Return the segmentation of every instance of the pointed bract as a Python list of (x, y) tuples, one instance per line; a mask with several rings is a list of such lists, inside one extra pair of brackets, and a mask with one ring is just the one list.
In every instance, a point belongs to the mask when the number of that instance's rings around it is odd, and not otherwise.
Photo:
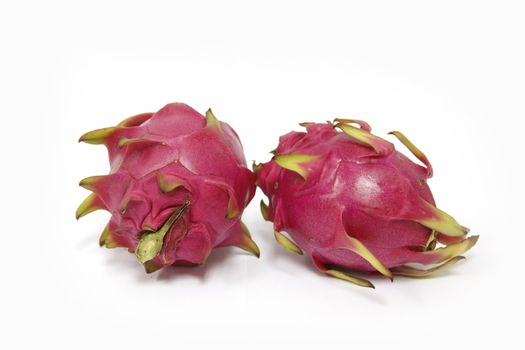
[(364, 244), (357, 239), (350, 236), (346, 236), (347, 241), (345, 245), (340, 248), (342, 248), (350, 250), (364, 259), (371, 265), (379, 272), (385, 276), (393, 280), (393, 276), (390, 270), (384, 266), (384, 264), (376, 258)]
[(106, 182), (108, 177), (105, 175), (101, 175), (99, 176), (93, 176), (82, 179), (79, 183), (79, 186), (89, 190), (91, 191), (95, 191), (97, 185)]
[(274, 231), (274, 235), (276, 240), (279, 244), (282, 247), (288, 251), (295, 254), (302, 255), (303, 253), (301, 249), (290, 239), (282, 234), (278, 231)]
[(210, 107), (206, 112), (206, 126), (209, 127), (213, 127), (217, 128), (222, 131), (220, 122), (215, 116)]
[(268, 221), (269, 215), (269, 210), (268, 206), (264, 203), (264, 200), (261, 200), (260, 203), (260, 207), (261, 215), (263, 216), (264, 220)]
[(109, 229), (109, 223), (104, 229), (99, 239), (99, 245), (110, 249), (114, 248), (121, 247), (113, 238)]
[(226, 216), (228, 219), (232, 219), (237, 218), (240, 214), (241, 213), (237, 201), (232, 192), (228, 191), (228, 204)]
[(293, 171), (300, 175), (303, 179), (307, 179), (309, 171), (304, 165), (319, 158), (318, 156), (309, 155), (301, 154), (289, 154), (285, 155), (278, 155), (274, 157), (274, 161), (281, 167), (288, 170)]
[(354, 276), (348, 273), (343, 272), (335, 269), (329, 269), (325, 271), (325, 273), (331, 276), (351, 283), (359, 286), (364, 287), (375, 289), (375, 286), (368, 280)]
[(114, 134), (120, 128), (116, 127), (108, 127), (106, 128), (98, 129), (84, 134), (79, 138), (79, 142), (85, 142), (85, 143), (98, 145), (99, 144), (104, 144), (106, 143), (108, 138)]
[(371, 128), (369, 124), (364, 121), (356, 119), (346, 119), (336, 118), (333, 123), (353, 124), (356, 124), (360, 126), (360, 129), (364, 130), (368, 132), (371, 132)]
[(104, 229), (99, 238), (99, 244), (100, 246), (104, 246), (107, 239), (108, 239), (109, 233), (109, 225), (110, 224), (106, 225)]
[(477, 243), (479, 236), (472, 236), (463, 240), (463, 241), (430, 251), (427, 251), (420, 253), (430, 258), (427, 264), (438, 264), (443, 262), (449, 259), (462, 255), (470, 249)]
[(365, 287), (374, 289), (375, 287), (371, 282), (365, 279), (340, 271), (336, 269), (326, 267), (324, 263), (320, 262), (321, 261), (314, 256), (312, 256), (312, 261), (319, 271), (328, 275), (345, 281), (362, 287)]
[(434, 215), (429, 218), (414, 218), (413, 220), (429, 228), (438, 232), (449, 236), (460, 237), (465, 236), (470, 231), (467, 227), (462, 226), (451, 216), (445, 212), (437, 208), (432, 205), (427, 203), (428, 209)]
[(243, 234), (243, 238), (242, 239), (239, 243), (238, 247), (252, 254), (258, 258), (260, 257), (260, 250), (256, 243), (255, 243), (251, 237), (251, 235), (246, 225), (241, 221), (240, 223), (242, 230)]
[(457, 256), (453, 258), (438, 266), (428, 269), (419, 269), (409, 266), (404, 265), (397, 267), (392, 270), (395, 276), (396, 275), (415, 278), (421, 278), (428, 277), (435, 274), (443, 271), (454, 265), (462, 260), (466, 258), (462, 256)]
[(180, 181), (171, 177), (171, 178), (167, 176), (160, 174), (157, 176), (158, 184), (160, 189), (163, 193), (167, 193), (171, 192), (177, 188), (181, 185)]
[(92, 193), (81, 203), (77, 209), (76, 214), (76, 218), (77, 220), (82, 217), (92, 212), (100, 209), (104, 209), (107, 210), (106, 206), (104, 204), (100, 199), (95, 193)]
[(260, 257), (260, 251), (258, 247), (251, 237), (251, 235), (247, 227), (242, 221), (238, 221), (232, 226), (228, 232), (228, 237), (217, 246), (220, 247), (228, 247), (232, 246), (237, 247), (250, 253), (257, 257)]
[(418, 148), (402, 133), (398, 131), (393, 131), (388, 134), (391, 134), (397, 137), (414, 155), (415, 156), (427, 167), (427, 176), (430, 178), (433, 174), (433, 170), (432, 166), (430, 162), (424, 153)]
[(342, 123), (339, 123), (335, 125), (349, 136), (366, 145), (372, 148), (379, 155), (383, 156), (391, 153), (394, 149), (393, 145), (387, 141), (383, 139), (372, 134), (364, 129), (356, 128), (350, 125)]

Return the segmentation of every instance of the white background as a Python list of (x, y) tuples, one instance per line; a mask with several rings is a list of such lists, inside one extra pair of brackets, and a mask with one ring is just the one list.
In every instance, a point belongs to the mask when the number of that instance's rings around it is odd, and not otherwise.
[[(270, 346), (354, 348), (452, 349), (485, 346), (517, 349), (523, 342), (523, 260), (524, 240), (523, 129), (525, 86), (524, 9), (521, 1), (349, 1), (179, 2), (19, 1), (0, 4), (0, 50), (2, 271), (0, 333), (3, 348), (149, 349), (193, 347), (262, 349)], [(427, 154), (436, 169), (430, 184), (440, 206), (481, 237), (477, 245), (467, 254), (468, 259), (435, 278), (422, 280), (374, 278), (375, 290), (359, 288), (318, 274), (306, 258), (289, 254), (275, 244), (270, 223), (263, 222), (258, 213), (259, 191), (244, 217), (263, 253), (259, 260), (234, 249), (215, 250), (205, 267), (168, 269), (149, 276), (128, 252), (98, 248), (98, 236), (110, 215), (98, 211), (77, 222), (74, 218), (75, 209), (88, 192), (76, 186), (81, 178), (108, 172), (105, 148), (75, 143), (83, 132), (113, 124), (138, 112), (155, 111), (171, 101), (185, 102), (202, 112), (211, 106), (218, 118), (230, 123), (243, 139), (247, 160), (267, 161), (279, 135), (298, 128), (297, 122), (347, 117), (366, 119), (380, 136), (399, 128)]]

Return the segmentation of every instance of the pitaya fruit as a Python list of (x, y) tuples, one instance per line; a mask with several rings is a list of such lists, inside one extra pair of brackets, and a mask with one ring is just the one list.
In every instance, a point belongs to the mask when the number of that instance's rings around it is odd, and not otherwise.
[(92, 144), (104, 144), (108, 150), (111, 170), (109, 175), (88, 177), (80, 182), (81, 186), (93, 192), (82, 202), (76, 213), (77, 219), (97, 209), (109, 210), (111, 218), (100, 238), (100, 244), (109, 248), (124, 247), (135, 254), (148, 273), (169, 265), (197, 265), (205, 262), (214, 247), (236, 246), (259, 257), (259, 250), (246, 227), (240, 220), (243, 211), (255, 193), (255, 176), (247, 167), (240, 141), (234, 130), (227, 124), (216, 119), (211, 110), (206, 111), (206, 118), (185, 104), (174, 103), (167, 105), (156, 113), (145, 113), (128, 118), (116, 126), (92, 131), (81, 136), (80, 141)]
[[(261, 210), (264, 218), (273, 222), (276, 241), (290, 252), (301, 254), (305, 252), (321, 272), (366, 287), (373, 287), (372, 282), (347, 272), (351, 270), (367, 273), (378, 272), (392, 279), (394, 275), (422, 277), (441, 270), (463, 259), (461, 255), (476, 243), (478, 236), (466, 237), (468, 230), (448, 214), (437, 208), (426, 180), (432, 176), (432, 167), (425, 155), (400, 132), (392, 132), (426, 167), (417, 165), (395, 149), (393, 144), (372, 134), (370, 126), (362, 120), (336, 119), (333, 123), (303, 123), (308, 132), (291, 132), (282, 137), (271, 161), (261, 165), (254, 165), (258, 184), (269, 199), (269, 206), (261, 200)], [(441, 265), (428, 269), (417, 269), (407, 263), (417, 263), (425, 265)], [(286, 230), (288, 237), (281, 232)], [(445, 245), (438, 248), (437, 243)]]

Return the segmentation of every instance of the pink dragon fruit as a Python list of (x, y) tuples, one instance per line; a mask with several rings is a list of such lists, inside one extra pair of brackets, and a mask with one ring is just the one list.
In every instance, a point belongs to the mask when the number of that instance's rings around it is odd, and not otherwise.
[[(351, 274), (348, 270), (370, 273), (378, 272), (392, 279), (394, 274), (420, 278), (446, 268), (463, 259), (461, 255), (476, 243), (478, 236), (465, 237), (469, 230), (459, 224), (454, 218), (437, 208), (426, 180), (432, 176), (432, 167), (425, 155), (400, 132), (392, 132), (426, 167), (415, 164), (395, 149), (393, 144), (372, 134), (369, 124), (359, 120), (337, 119), (332, 124), (303, 123), (308, 132), (292, 132), (282, 136), (271, 162), (254, 166), (258, 184), (269, 199), (269, 206), (261, 200), (261, 210), (264, 218), (273, 222), (277, 242), (288, 251), (299, 254), (306, 252), (320, 272), (366, 287), (374, 287), (370, 281)], [(427, 269), (418, 269), (408, 263), (438, 266)], [(288, 238), (281, 231), (287, 232)], [(437, 248), (437, 243), (444, 245)]]
[(247, 168), (239, 137), (229, 125), (216, 119), (211, 110), (207, 110), (205, 118), (186, 104), (174, 103), (167, 105), (156, 113), (145, 113), (128, 118), (115, 127), (103, 128), (86, 133), (78, 140), (92, 144), (104, 144), (108, 150), (111, 170), (109, 175), (88, 177), (80, 182), (81, 186), (93, 192), (82, 202), (76, 213), (77, 219), (97, 209), (107, 209), (112, 215), (100, 238), (100, 244), (109, 248), (124, 247), (135, 254), (148, 273), (169, 265), (196, 265), (204, 263), (214, 247), (236, 246), (259, 257), (259, 250), (240, 218), (244, 209), (251, 200), (255, 191), (255, 175)]

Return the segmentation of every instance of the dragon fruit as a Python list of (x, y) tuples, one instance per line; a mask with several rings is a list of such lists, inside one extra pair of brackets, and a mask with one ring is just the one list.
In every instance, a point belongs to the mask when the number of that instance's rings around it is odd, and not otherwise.
[[(292, 132), (282, 136), (271, 162), (254, 166), (258, 185), (269, 199), (269, 206), (261, 200), (261, 211), (264, 218), (273, 222), (276, 241), (285, 249), (296, 254), (307, 254), (319, 271), (364, 287), (374, 287), (371, 282), (350, 272), (379, 273), (391, 279), (396, 275), (423, 277), (444, 269), (463, 259), (461, 255), (476, 244), (478, 236), (465, 237), (469, 231), (448, 214), (437, 208), (426, 180), (432, 176), (432, 167), (426, 156), (400, 132), (392, 132), (425, 166), (417, 165), (395, 149), (393, 144), (372, 134), (370, 126), (363, 120), (336, 119), (333, 123), (302, 123), (307, 132)], [(418, 268), (411, 263), (434, 266), (426, 269)]]
[(98, 242), (108, 248), (123, 247), (134, 253), (148, 273), (169, 265), (202, 265), (215, 247), (236, 246), (259, 257), (259, 249), (252, 239), (247, 228), (240, 219), (243, 211), (253, 197), (255, 190), (255, 176), (247, 167), (239, 137), (228, 124), (218, 121), (210, 109), (205, 117), (185, 104), (175, 103), (167, 105), (156, 113), (145, 113), (131, 117), (112, 127), (95, 130), (85, 134), (78, 140), (91, 144), (104, 144), (109, 152), (110, 175), (88, 177), (80, 182), (81, 186), (93, 192), (81, 204), (76, 213), (77, 219), (97, 209), (105, 209), (111, 213), (111, 217)]

